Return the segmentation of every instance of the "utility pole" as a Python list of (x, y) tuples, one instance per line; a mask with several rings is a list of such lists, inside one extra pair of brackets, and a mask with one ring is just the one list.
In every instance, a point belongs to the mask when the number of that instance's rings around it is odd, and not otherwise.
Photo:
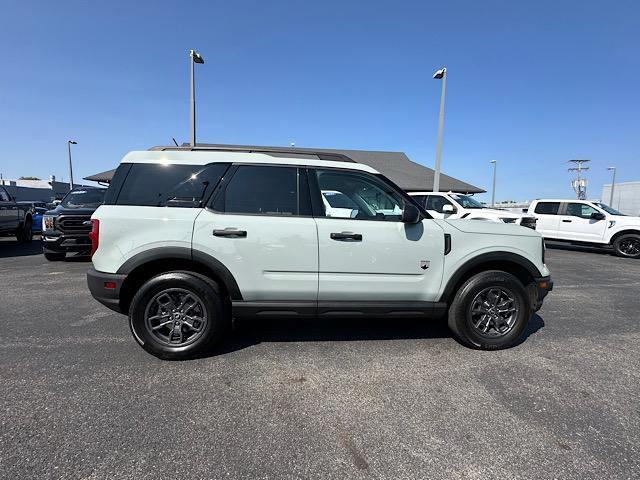
[(440, 106), (439, 114), (438, 131), (436, 150), (435, 168), (433, 186), (433, 192), (438, 192), (440, 188), (441, 159), (442, 155), (442, 144), (444, 121), (444, 113), (447, 71), (445, 66), (434, 73), (433, 78), (436, 79), (442, 80), (442, 84)]
[(568, 161), (576, 166), (568, 169), (569, 172), (576, 172), (576, 179), (571, 182), (572, 187), (576, 193), (579, 200), (585, 200), (586, 196), (587, 180), (581, 177), (582, 171), (586, 171), (590, 168), (582, 165), (586, 163), (591, 161), (590, 160), (584, 159), (574, 159)]
[(194, 50), (190, 50), (190, 109), (191, 135), (190, 143), (191, 147), (196, 147), (196, 122), (195, 99), (195, 63), (204, 64), (204, 59), (199, 53)]
[(493, 179), (492, 196), (492, 200), (491, 204), (492, 208), (495, 208), (495, 203), (496, 183), (496, 178), (497, 162), (496, 160), (492, 160), (489, 162), (493, 164)]
[(614, 192), (616, 176), (616, 167), (608, 167), (607, 170), (612, 171), (613, 171), (613, 175), (612, 180), (610, 195), (609, 206), (613, 207)]

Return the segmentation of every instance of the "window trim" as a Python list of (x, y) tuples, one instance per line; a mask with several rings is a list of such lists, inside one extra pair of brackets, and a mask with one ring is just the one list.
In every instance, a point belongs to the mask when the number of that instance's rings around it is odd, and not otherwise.
[[(206, 210), (219, 215), (253, 216), (281, 218), (313, 218), (313, 205), (309, 214), (300, 215), (300, 200), (303, 190), (310, 198), (308, 174), (301, 175), (301, 170), (305, 169), (305, 166), (293, 165), (252, 163), (240, 162), (242, 163), (232, 163), (230, 167), (221, 179), (204, 206)], [(289, 215), (262, 213), (251, 213), (227, 212), (223, 210), (217, 209), (215, 205), (218, 200), (223, 199), (227, 188), (239, 169), (245, 166), (275, 168), (295, 168), (297, 181), (297, 205), (298, 213)]]

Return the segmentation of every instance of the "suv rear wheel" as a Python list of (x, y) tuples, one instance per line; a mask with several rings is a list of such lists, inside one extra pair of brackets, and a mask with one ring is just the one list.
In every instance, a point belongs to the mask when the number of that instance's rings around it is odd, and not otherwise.
[(614, 241), (613, 245), (616, 255), (623, 257), (633, 258), (640, 259), (640, 235), (636, 234), (624, 234), (619, 237)]
[(517, 342), (528, 323), (532, 312), (529, 298), (522, 284), (515, 276), (503, 271), (486, 271), (475, 275), (466, 281), (457, 292), (449, 309), (448, 323), (451, 330), (462, 343), (473, 348), (488, 350), (493, 350), (511, 347)]
[(185, 359), (200, 356), (208, 351), (213, 345), (221, 340), (230, 321), (224, 307), (224, 300), (219, 288), (213, 281), (201, 275), (190, 272), (169, 272), (152, 278), (142, 285), (132, 300), (129, 312), (130, 327), (135, 339), (148, 352), (162, 359)]

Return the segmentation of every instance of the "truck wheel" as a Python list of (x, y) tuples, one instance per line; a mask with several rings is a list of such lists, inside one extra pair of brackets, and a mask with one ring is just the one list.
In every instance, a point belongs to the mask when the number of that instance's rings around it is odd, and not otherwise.
[(640, 258), (640, 235), (636, 234), (624, 234), (619, 237), (614, 241), (613, 245), (616, 255), (623, 257), (632, 258), (636, 259)]
[(31, 217), (27, 217), (25, 221), (19, 228), (16, 234), (16, 238), (19, 243), (31, 243), (33, 238), (32, 225), (32, 221)]
[(65, 259), (66, 253), (64, 252), (44, 252), (44, 257), (49, 261), (60, 261)]
[(477, 274), (466, 281), (457, 292), (449, 309), (448, 325), (460, 342), (472, 348), (488, 350), (494, 350), (508, 348), (514, 345), (520, 337), (531, 317), (532, 311), (529, 298), (521, 282), (514, 275), (498, 270), (482, 272)]
[(231, 321), (224, 307), (224, 299), (219, 288), (214, 282), (199, 275), (185, 272), (169, 272), (152, 278), (142, 285), (132, 300), (129, 312), (129, 322), (132, 333), (137, 342), (148, 352), (162, 359), (179, 360), (201, 356), (222, 339)]

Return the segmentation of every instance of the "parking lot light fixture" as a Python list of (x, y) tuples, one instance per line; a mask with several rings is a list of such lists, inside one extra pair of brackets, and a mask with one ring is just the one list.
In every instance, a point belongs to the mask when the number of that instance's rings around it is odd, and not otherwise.
[(616, 176), (616, 167), (611, 166), (613, 167), (609, 167), (606, 169), (613, 172), (610, 194), (609, 206), (613, 207), (614, 192)]
[(69, 166), (70, 180), (69, 184), (70, 186), (70, 190), (72, 190), (74, 186), (73, 183), (73, 172), (72, 165), (71, 146), (72, 144), (76, 146), (77, 142), (72, 140), (68, 140), (68, 154)]
[(442, 143), (444, 120), (444, 110), (447, 72), (446, 66), (435, 72), (433, 76), (434, 79), (442, 81), (441, 97), (440, 104), (438, 129), (438, 133), (436, 149), (436, 155), (434, 172), (433, 189), (434, 193), (440, 191), (440, 177), (441, 165)]
[(195, 102), (195, 63), (204, 64), (204, 59), (199, 53), (194, 50), (190, 50), (189, 57), (190, 55), (190, 110), (191, 132), (191, 147), (195, 147), (196, 143), (196, 128), (195, 121), (196, 123)]

